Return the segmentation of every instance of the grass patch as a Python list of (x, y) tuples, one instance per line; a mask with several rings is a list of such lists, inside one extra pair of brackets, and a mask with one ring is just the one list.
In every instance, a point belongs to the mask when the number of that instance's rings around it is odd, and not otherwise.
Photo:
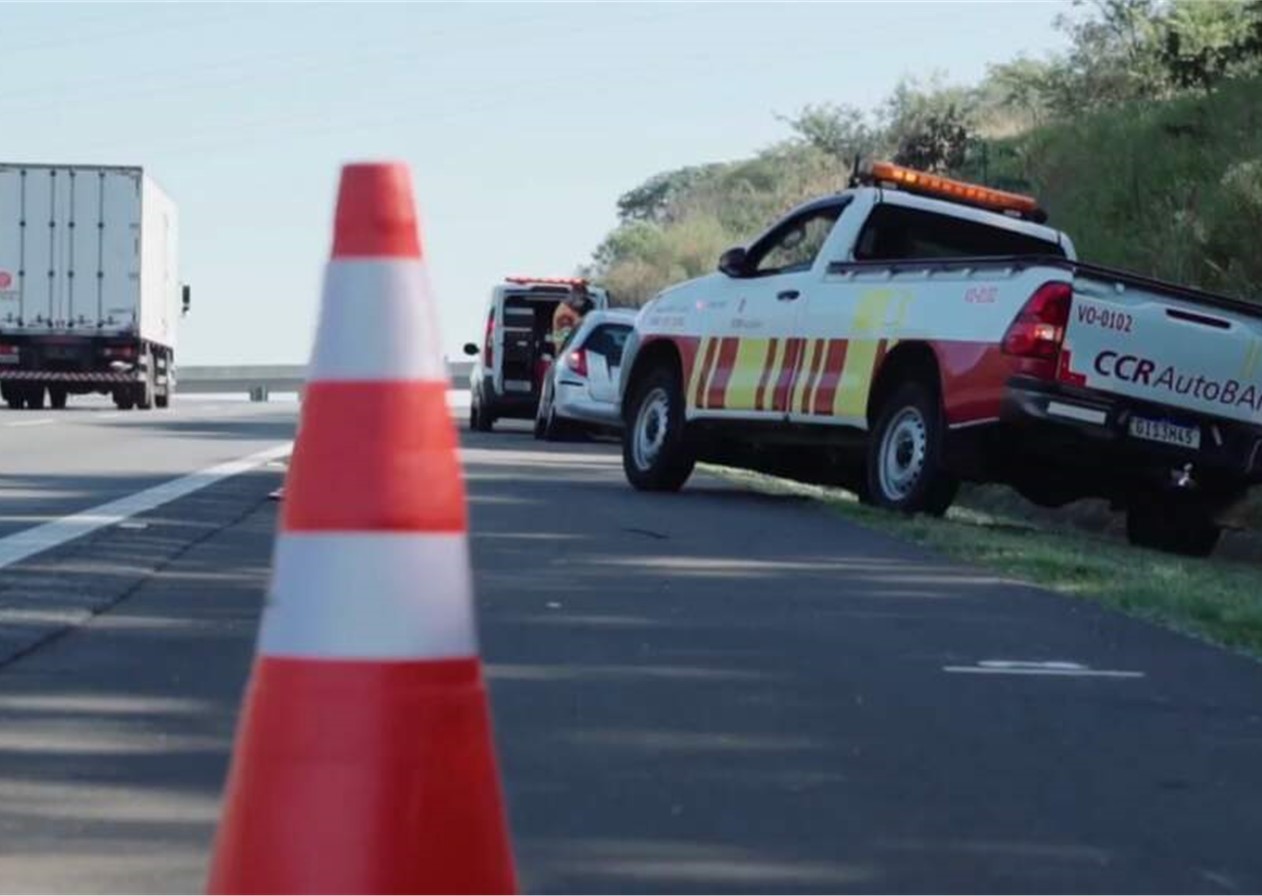
[(1095, 600), (1117, 609), (1262, 658), (1262, 571), (1253, 565), (1216, 559), (1190, 559), (1139, 549), (1074, 532), (1047, 531), (1020, 520), (957, 507), (941, 520), (919, 517), (908, 518), (860, 505), (853, 495), (841, 490), (807, 485), (747, 471), (704, 464), (706, 470), (762, 493), (799, 495), (814, 498), (864, 526), (897, 535), (956, 559), (1058, 591)]

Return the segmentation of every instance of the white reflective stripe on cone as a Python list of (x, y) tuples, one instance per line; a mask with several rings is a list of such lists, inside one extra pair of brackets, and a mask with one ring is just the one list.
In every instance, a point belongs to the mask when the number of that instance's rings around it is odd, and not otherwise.
[(357, 381), (416, 380), (448, 381), (448, 373), (443, 362), (433, 302), (424, 265), (419, 261), (368, 259), (335, 259), (327, 265), (321, 315), (307, 381), (353, 380)]
[(466, 535), (443, 533), (281, 533), (276, 542), (273, 580), (259, 635), (259, 652), (264, 655), (333, 659), (401, 660), (457, 658), (476, 656), (477, 648)]

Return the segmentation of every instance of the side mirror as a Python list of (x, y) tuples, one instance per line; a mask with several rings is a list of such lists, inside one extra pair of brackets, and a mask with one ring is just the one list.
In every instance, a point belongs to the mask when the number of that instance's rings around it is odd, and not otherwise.
[(742, 247), (735, 247), (724, 252), (719, 261), (718, 270), (731, 277), (737, 278), (746, 275), (747, 257), (746, 250)]
[(474, 343), (464, 343), (463, 350), (464, 354), (472, 357), (478, 355), (480, 351), (479, 347)]
[(186, 284), (182, 286), (182, 314), (185, 315), (189, 313), (191, 305), (191, 289), (189, 285)]

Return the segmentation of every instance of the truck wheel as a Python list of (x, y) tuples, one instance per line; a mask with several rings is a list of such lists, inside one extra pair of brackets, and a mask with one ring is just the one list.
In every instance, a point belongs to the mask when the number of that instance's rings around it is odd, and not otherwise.
[(144, 379), (136, 388), (135, 405), (142, 410), (150, 410), (153, 406), (155, 391), (155, 375), (153, 354), (147, 356), (146, 370)]
[(686, 426), (684, 399), (677, 372), (671, 367), (660, 365), (651, 369), (634, 387), (622, 439), (624, 472), (630, 484), (638, 490), (651, 491), (678, 491), (692, 474), (696, 461), (695, 450), (689, 441)]
[(48, 391), (50, 408), (55, 409), (64, 409), (67, 404), (68, 394), (65, 389), (59, 388), (50, 388)]
[(922, 382), (911, 381), (898, 388), (880, 410), (868, 441), (867, 474), (868, 498), (877, 506), (906, 513), (923, 513), (942, 516), (952, 503), (958, 490), (959, 480), (943, 467), (941, 446), (943, 433), (942, 414), (936, 391)]
[(114, 392), (114, 402), (116, 407), (120, 410), (131, 410), (134, 406), (134, 398), (131, 387), (122, 387)]
[(1222, 531), (1206, 508), (1195, 501), (1179, 499), (1177, 495), (1152, 495), (1134, 500), (1127, 508), (1126, 531), (1128, 540), (1132, 545), (1190, 557), (1207, 557), (1214, 551)]
[(28, 409), (35, 410), (42, 410), (45, 403), (45, 388), (42, 386), (34, 386), (27, 392), (26, 399), (26, 405)]

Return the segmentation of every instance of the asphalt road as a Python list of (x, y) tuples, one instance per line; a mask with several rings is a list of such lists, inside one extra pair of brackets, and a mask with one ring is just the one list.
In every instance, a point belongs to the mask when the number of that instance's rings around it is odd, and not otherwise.
[[(465, 437), (482, 639), (523, 887), (548, 892), (1245, 892), (1262, 890), (1262, 762), (1262, 665), (1081, 602), (997, 580), (849, 524), (806, 500), (758, 496), (701, 476), (679, 496), (640, 495), (627, 488), (610, 445), (539, 446), (524, 431)], [(0, 579), (0, 627), (6, 636), (44, 605), (75, 595), (80, 612), (0, 662), (0, 890), (198, 891), (267, 572), (279, 473), (262, 468), (6, 569)], [(268, 414), (202, 419), (202, 439), (265, 443), (275, 435)]]
[(0, 537), (70, 513), (81, 511), (292, 438), (295, 401), (253, 404), (235, 397), (177, 397), (169, 409), (119, 411), (100, 396), (71, 396), (69, 408), (58, 411), (13, 411), (0, 408)]

